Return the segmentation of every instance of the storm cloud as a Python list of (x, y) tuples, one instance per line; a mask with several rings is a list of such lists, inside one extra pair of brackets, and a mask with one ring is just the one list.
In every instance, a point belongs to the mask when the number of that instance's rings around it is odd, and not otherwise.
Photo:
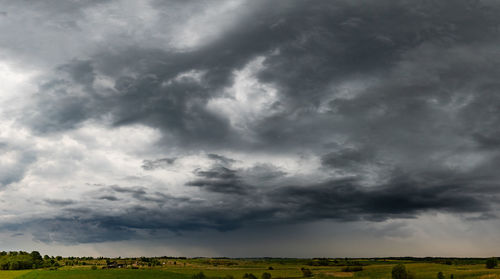
[[(500, 162), (500, 100), (499, 3), (492, 1), (289, 1), (142, 1), (118, 1), (41, 2), (33, 7), (24, 2), (8, 2), (0, 9), (0, 70), (7, 80), (0, 99), (0, 182), (3, 206), (0, 228), (13, 233), (31, 234), (35, 242), (68, 244), (157, 239), (159, 232), (179, 236), (208, 231), (223, 234), (270, 227), (303, 226), (316, 222), (341, 223), (348, 228), (363, 221), (371, 227), (393, 222), (418, 222), (443, 213), (464, 223), (496, 221), (500, 202), (498, 166)], [(403, 228), (402, 223), (394, 223), (388, 227)], [(400, 234), (387, 231), (387, 238)], [(32, 211), (21, 206), (34, 206)]]

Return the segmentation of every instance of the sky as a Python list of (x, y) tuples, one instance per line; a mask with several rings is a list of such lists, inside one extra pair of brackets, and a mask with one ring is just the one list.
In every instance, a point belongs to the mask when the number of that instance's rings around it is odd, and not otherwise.
[(500, 242), (500, 91), (500, 1), (488, 0), (317, 1), (281, 0), (174, 0), (0, 1), (0, 250), (37, 250), (44, 254), (70, 256), (209, 256), (256, 257), (499, 256)]

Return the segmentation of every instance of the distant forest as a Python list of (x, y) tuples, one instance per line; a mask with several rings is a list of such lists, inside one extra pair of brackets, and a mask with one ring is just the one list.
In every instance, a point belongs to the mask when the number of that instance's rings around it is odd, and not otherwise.
[[(7, 270), (33, 269), (42, 268), (50, 268), (56, 269), (62, 266), (85, 265), (92, 265), (95, 269), (98, 265), (102, 268), (111, 268), (133, 266), (133, 267), (146, 266), (159, 266), (163, 264), (168, 260), (178, 260), (172, 264), (180, 264), (186, 260), (199, 262), (216, 266), (221, 265), (238, 265), (237, 259), (233, 259), (224, 257), (212, 258), (195, 257), (193, 258), (164, 256), (160, 257), (112, 258), (98, 257), (69, 257), (41, 255), (37, 250), (30, 253), (22, 251), (12, 251), (8, 252), (2, 251), (0, 254), (0, 270)], [(275, 258), (263, 257), (261, 258), (239, 258), (239, 260), (248, 260), (259, 262), (286, 264), (299, 264), (313, 266), (361, 266), (369, 264), (386, 263), (396, 260), (402, 262), (426, 262), (450, 265), (484, 264), (487, 259), (483, 258), (453, 258), (431, 257), (420, 258), (412, 257), (365, 258), (319, 258), (305, 259), (283, 258)]]

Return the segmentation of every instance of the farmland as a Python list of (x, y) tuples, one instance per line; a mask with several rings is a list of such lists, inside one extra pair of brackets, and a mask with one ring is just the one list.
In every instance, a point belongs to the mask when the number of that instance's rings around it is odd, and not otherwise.
[[(413, 274), (413, 278), (424, 279), (436, 279), (439, 271), (443, 273), (444, 278), (449, 279), (475, 278), (488, 279), (500, 278), (500, 268), (487, 269), (485, 265), (485, 259), (394, 258), (382, 259), (287, 259), (265, 258), (252, 259), (206, 258), (162, 258), (97, 259), (91, 258), (60, 258), (54, 261), (57, 267), (50, 267), (22, 270), (0, 270), (0, 279), (18, 278), (23, 279), (67, 278), (71, 279), (96, 278), (110, 279), (119, 278), (139, 278), (143, 279), (154, 278), (187, 279), (214, 279), (218, 278), (229, 279), (254, 279), (249, 273), (260, 279), (265, 272), (273, 278), (313, 278), (322, 279), (345, 278), (391, 278), (391, 270), (398, 263), (404, 264), (407, 270)], [(363, 269), (358, 271), (351, 271), (356, 269)], [(306, 274), (308, 269), (311, 274)]]

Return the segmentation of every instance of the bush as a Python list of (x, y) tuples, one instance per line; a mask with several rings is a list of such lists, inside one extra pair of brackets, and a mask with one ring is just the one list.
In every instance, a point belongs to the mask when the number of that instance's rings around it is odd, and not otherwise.
[(263, 279), (271, 279), (272, 275), (269, 273), (268, 272), (264, 272), (261, 277)]
[(444, 275), (441, 271), (437, 273), (437, 279), (445, 279), (445, 276)]
[(206, 277), (203, 272), (200, 272), (192, 276), (192, 279), (206, 279)]
[(274, 270), (274, 269), (271, 265), (270, 267), (269, 265), (268, 270)]
[(257, 279), (257, 277), (251, 273), (245, 273), (243, 277), (245, 279)]
[(312, 277), (313, 274), (312, 273), (310, 269), (305, 268), (301, 268), (302, 274), (303, 272), (303, 277)]
[(363, 269), (363, 267), (361, 266), (348, 266), (343, 268), (342, 267), (341, 271), (346, 272), (353, 272), (362, 271)]
[(226, 274), (225, 279), (234, 279), (234, 276), (232, 275), (227, 275)]
[(92, 271), (93, 270), (97, 270), (97, 266), (96, 265), (92, 265), (94, 266), (91, 266)]
[(498, 264), (497, 259), (495, 258), (490, 258), (486, 260), (486, 268), (491, 269), (495, 268)]
[(395, 266), (394, 266), (392, 270), (392, 278), (395, 279), (408, 279), (408, 274), (406, 270), (406, 268), (403, 264), (399, 264)]

